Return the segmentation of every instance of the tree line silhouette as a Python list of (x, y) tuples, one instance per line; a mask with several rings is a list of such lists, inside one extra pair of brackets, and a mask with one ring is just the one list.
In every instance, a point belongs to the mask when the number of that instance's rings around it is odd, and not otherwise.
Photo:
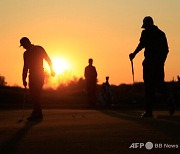
[[(86, 92), (85, 88), (86, 82), (84, 78), (79, 78), (75, 77), (67, 83), (60, 83), (57, 89), (49, 88), (44, 90), (42, 96), (42, 105), (46, 106), (48, 108), (53, 108), (57, 106), (60, 108), (62, 107), (67, 108), (85, 108), (86, 106)], [(138, 82), (133, 84), (129, 84), (111, 85), (112, 93), (114, 98), (113, 102), (117, 104), (117, 108), (129, 107), (134, 108), (134, 107), (143, 108), (144, 104), (144, 83), (142, 82)], [(6, 78), (4, 76), (0, 76), (0, 79), (4, 82), (0, 82), (4, 84), (0, 86), (0, 107), (3, 108), (17, 108), (21, 107), (23, 99), (24, 89), (20, 87), (16, 86), (7, 86)], [(179, 107), (180, 105), (180, 81), (172, 81), (170, 82), (166, 82), (167, 87), (174, 99), (176, 103), (176, 106)], [(161, 106), (162, 108), (164, 102), (160, 100), (164, 99), (160, 96), (159, 92), (156, 92), (157, 99), (156, 100), (156, 105), (157, 107)], [(29, 92), (28, 91), (27, 102), (27, 108), (31, 108), (31, 104)], [(97, 93), (99, 93), (102, 86), (103, 85), (99, 84), (97, 86)]]

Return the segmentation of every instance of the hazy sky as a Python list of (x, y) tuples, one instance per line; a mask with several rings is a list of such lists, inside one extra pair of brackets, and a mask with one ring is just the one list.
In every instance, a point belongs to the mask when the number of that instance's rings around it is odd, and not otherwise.
[[(152, 16), (156, 25), (165, 32), (168, 40), (170, 51), (165, 67), (166, 73), (166, 80), (169, 81), (178, 75), (180, 75), (180, 33), (180, 0), (152, 0), (148, 1), (142, 0), (0, 0), (0, 28), (1, 32), (0, 37), (0, 47), (1, 51), (0, 62), (0, 74), (6, 77), (6, 79), (9, 85), (18, 85), (22, 86), (21, 79), (23, 61), (22, 57), (24, 49), (19, 47), (19, 41), (21, 37), (25, 36), (29, 37), (32, 43), (43, 46), (51, 58), (59, 56), (58, 57), (68, 60), (72, 67), (72, 74), (78, 77), (84, 76), (84, 68), (88, 63), (88, 58), (92, 57), (98, 73), (99, 84), (105, 80), (105, 76), (109, 75), (111, 84), (132, 83), (131, 66), (128, 57), (129, 53), (133, 52), (139, 42), (139, 38), (142, 30), (141, 27), (143, 18), (148, 15)], [(142, 81), (142, 69), (143, 51), (141, 51), (134, 60), (135, 72), (135, 81)]]

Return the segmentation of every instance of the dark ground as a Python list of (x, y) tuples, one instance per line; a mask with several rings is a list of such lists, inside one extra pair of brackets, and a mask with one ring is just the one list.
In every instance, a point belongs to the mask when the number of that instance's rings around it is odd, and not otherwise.
[[(37, 154), (95, 154), (105, 154), (154, 153), (171, 153), (180, 153), (180, 125), (180, 86), (172, 85), (175, 83), (169, 83), (169, 88), (174, 99), (178, 110), (174, 116), (170, 116), (166, 110), (168, 106), (164, 104), (163, 98), (157, 93), (157, 97), (156, 102), (154, 102), (155, 107), (154, 118), (150, 119), (141, 119), (140, 116), (144, 107), (144, 93), (143, 84), (130, 85), (122, 85), (112, 87), (114, 99), (116, 106), (108, 110), (88, 110), (86, 94), (80, 86), (78, 91), (76, 85), (75, 87), (71, 86), (66, 89), (59, 89), (62, 91), (47, 90), (43, 91), (42, 98), (42, 106), (44, 110), (44, 120), (37, 122), (28, 122), (25, 120), (30, 113), (32, 105), (30, 101), (29, 92), (17, 87), (0, 87), (0, 154), (8, 153), (9, 154), (24, 154), (28, 153)], [(22, 104), (24, 101), (25, 97), (25, 118), (23, 122), (19, 123), (18, 120), (20, 120), (22, 115)], [(152, 142), (154, 147), (150, 150), (147, 150), (145, 146), (147, 142)], [(131, 146), (136, 146), (139, 142), (143, 147), (129, 148)], [(162, 145), (162, 147), (157, 148), (157, 145)]]
[[(5, 110), (0, 110), (0, 154), (8, 153), (18, 153), (27, 154), (25, 153), (54, 154), (58, 153), (67, 154), (107, 154), (144, 153), (178, 153), (180, 150), (180, 111), (177, 111), (174, 116), (169, 116), (167, 111), (154, 111), (154, 118), (150, 119), (144, 119), (138, 118), (142, 111), (138, 110), (81, 110), (62, 110), (48, 109), (44, 110), (44, 120), (40, 122), (28, 122), (25, 120), (19, 124), (18, 120), (21, 119), (22, 110)], [(165, 147), (159, 148), (154, 148), (148, 151), (144, 146), (141, 148), (129, 148), (132, 143), (140, 143), (144, 144), (149, 141), (152, 142), (154, 146), (158, 144), (170, 144), (175, 146), (177, 148), (169, 148)], [(25, 111), (25, 118), (29, 115), (31, 111), (29, 109)]]

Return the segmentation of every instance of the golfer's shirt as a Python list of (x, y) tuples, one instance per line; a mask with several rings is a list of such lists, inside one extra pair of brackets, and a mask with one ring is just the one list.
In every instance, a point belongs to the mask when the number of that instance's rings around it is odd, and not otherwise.
[(42, 75), (44, 73), (43, 64), (43, 59), (49, 59), (48, 55), (47, 54), (44, 49), (40, 46), (37, 46), (33, 45), (33, 47), (31, 49), (24, 52), (24, 63), (23, 76), (27, 76), (28, 70), (30, 75), (30, 76), (34, 76), (35, 74), (35, 76)]
[(151, 28), (147, 30), (143, 30), (141, 36), (139, 45), (138, 46), (140, 51), (143, 48), (145, 48), (144, 55), (145, 59), (143, 63), (147, 63), (145, 64), (152, 63), (160, 63), (164, 64), (165, 61), (168, 53), (169, 52), (168, 45), (165, 33), (162, 31), (156, 26), (152, 26)]

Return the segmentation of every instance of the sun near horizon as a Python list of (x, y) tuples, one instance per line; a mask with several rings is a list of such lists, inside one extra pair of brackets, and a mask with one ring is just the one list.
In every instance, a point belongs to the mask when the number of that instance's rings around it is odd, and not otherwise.
[[(53, 69), (56, 75), (62, 75), (64, 72), (71, 71), (72, 67), (72, 65), (68, 59), (63, 57), (58, 56), (54, 56), (50, 58), (52, 62)], [(47, 62), (44, 61), (43, 64), (44, 70), (50, 74), (51, 72), (50, 73), (50, 68)]]
[(53, 57), (52, 60), (53, 68), (56, 74), (58, 75), (64, 73), (65, 71), (69, 71), (71, 68), (70, 62), (69, 62), (65, 59), (57, 57)]
[(47, 74), (46, 75), (46, 80), (49, 82), (44, 86), (47, 87), (55, 88), (61, 84), (65, 84), (72, 79), (72, 74), (71, 76), (72, 69), (72, 65), (70, 61), (66, 58), (58, 56), (53, 56), (51, 59), (53, 67), (55, 74), (55, 76), (53, 77), (50, 76), (51, 73), (49, 65), (45, 62), (43, 63), (44, 69)]

